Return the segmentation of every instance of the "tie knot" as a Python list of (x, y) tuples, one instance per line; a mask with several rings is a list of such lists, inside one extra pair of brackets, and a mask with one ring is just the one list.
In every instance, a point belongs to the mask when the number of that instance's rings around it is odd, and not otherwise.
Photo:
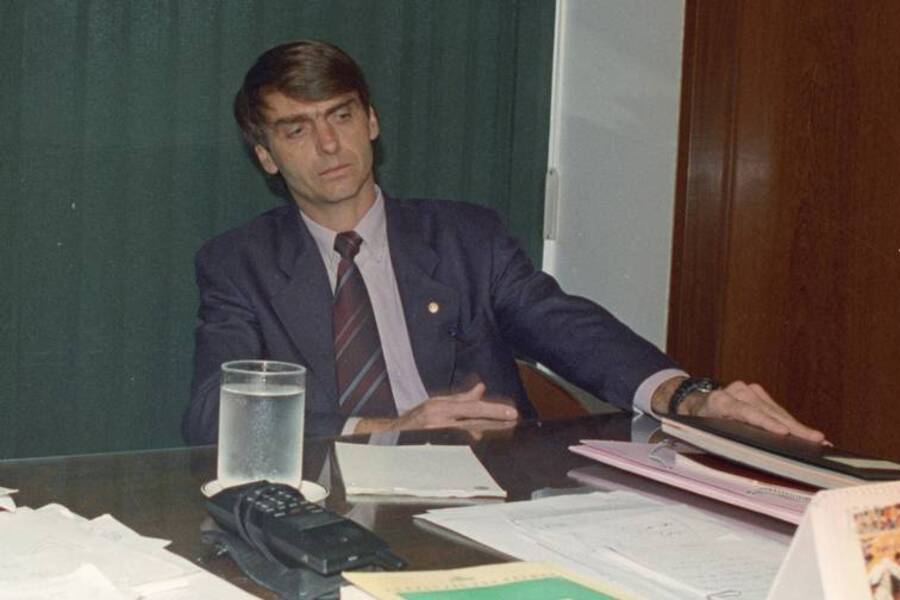
[(335, 237), (334, 248), (344, 259), (351, 260), (358, 254), (363, 240), (355, 231), (341, 232)]

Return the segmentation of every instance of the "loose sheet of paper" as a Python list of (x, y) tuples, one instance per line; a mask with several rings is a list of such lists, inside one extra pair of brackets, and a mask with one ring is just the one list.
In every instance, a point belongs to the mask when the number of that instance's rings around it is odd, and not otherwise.
[(566, 496), (500, 505), (432, 510), (417, 517), (461, 534), (523, 560), (539, 560), (553, 562), (618, 585), (638, 596), (649, 598), (703, 598), (707, 597), (764, 598), (786, 551), (786, 545), (726, 525), (697, 510), (684, 506), (667, 506), (629, 492), (610, 492)]
[[(552, 563), (584, 575), (615, 583), (639, 597), (663, 600), (676, 600), (683, 597), (635, 572), (614, 556), (607, 562), (594, 562), (581, 556), (573, 557), (564, 555), (545, 545), (525, 530), (518, 527), (510, 520), (508, 512), (514, 508), (520, 515), (547, 516), (596, 506), (595, 494), (558, 496), (533, 501), (486, 505), (475, 507), (441, 509), (429, 511), (415, 517), (421, 520), (455, 532), (508, 555), (524, 560)], [(637, 502), (650, 505), (656, 504), (637, 496)], [(604, 494), (605, 499), (612, 500), (618, 499), (614, 494)]]
[(101, 571), (92, 565), (84, 564), (72, 572), (43, 579), (31, 579), (14, 582), (3, 582), (3, 587), (0, 591), (0, 600), (82, 600), (86, 598), (93, 600), (138, 600), (139, 594), (132, 592), (125, 592), (118, 589), (105, 577)]
[(16, 511), (16, 506), (11, 494), (17, 492), (17, 490), (7, 488), (0, 486), (0, 509), (3, 509), (7, 511)]
[(415, 445), (383, 446), (336, 442), (335, 449), (347, 495), (391, 495), (441, 498), (506, 497), (506, 492), (501, 489), (468, 446)]
[(163, 600), (198, 599), (235, 599), (252, 597), (182, 558), (164, 550), (169, 541), (143, 537), (107, 514), (89, 521), (59, 505), (51, 504), (35, 510), (23, 506), (13, 513), (0, 513), (0, 578), (0, 600), (8, 598), (46, 598), (63, 600), (88, 597), (96, 600), (148, 598)]

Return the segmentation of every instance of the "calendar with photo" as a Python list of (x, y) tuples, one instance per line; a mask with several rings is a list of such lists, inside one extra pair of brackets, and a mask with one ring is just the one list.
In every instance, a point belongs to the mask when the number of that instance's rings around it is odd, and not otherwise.
[(796, 532), (780, 569), (770, 589), (768, 600), (795, 600), (799, 598), (819, 598), (825, 600), (870, 599), (875, 600), (900, 600), (900, 481), (895, 481), (819, 491), (812, 499)]
[(882, 507), (872, 508), (853, 514), (853, 520), (865, 564), (867, 579), (873, 600), (900, 600), (900, 503)]

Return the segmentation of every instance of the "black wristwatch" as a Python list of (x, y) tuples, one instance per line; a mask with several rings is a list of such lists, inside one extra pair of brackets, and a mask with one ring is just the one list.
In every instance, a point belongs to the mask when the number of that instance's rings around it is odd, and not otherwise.
[(709, 393), (722, 387), (716, 380), (709, 378), (689, 377), (681, 382), (672, 395), (669, 401), (668, 410), (668, 415), (676, 415), (678, 409), (683, 402), (691, 393), (698, 392)]

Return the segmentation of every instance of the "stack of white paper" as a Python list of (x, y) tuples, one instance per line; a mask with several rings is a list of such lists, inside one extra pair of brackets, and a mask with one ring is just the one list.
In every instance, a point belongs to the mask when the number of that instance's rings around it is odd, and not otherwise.
[(347, 495), (388, 495), (445, 498), (506, 497), (506, 492), (501, 489), (468, 446), (420, 445), (384, 446), (337, 442), (335, 449)]
[(61, 505), (51, 504), (35, 510), (23, 506), (14, 512), (0, 514), (0, 600), (42, 598), (66, 599), (89, 598), (93, 600), (151, 598), (155, 600), (248, 598), (252, 597), (191, 563), (165, 550), (168, 541), (143, 537), (106, 514), (90, 521), (73, 513)]
[(417, 517), (470, 538), (519, 559), (548, 562), (609, 582), (638, 597), (660, 599), (707, 598), (764, 599), (786, 550), (786, 545), (729, 526), (699, 511), (682, 505), (668, 506), (629, 492), (610, 492), (551, 497), (533, 501), (433, 510)]

